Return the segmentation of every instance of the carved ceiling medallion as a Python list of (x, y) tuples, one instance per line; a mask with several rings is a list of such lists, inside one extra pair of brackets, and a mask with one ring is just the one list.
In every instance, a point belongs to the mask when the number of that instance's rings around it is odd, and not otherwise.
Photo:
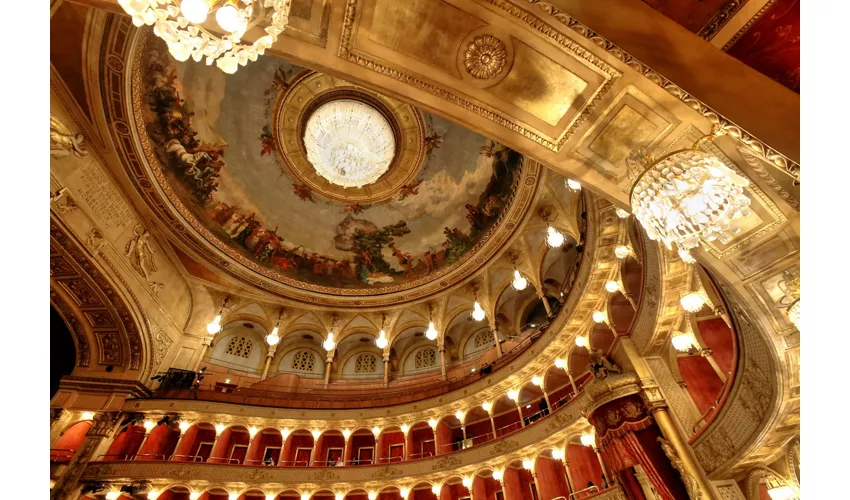
[(484, 35), (476, 38), (470, 43), (464, 55), (464, 61), (466, 69), (473, 77), (484, 80), (496, 77), (502, 70), (506, 64), (507, 56), (507, 51), (503, 42), (494, 36), (488, 35)]

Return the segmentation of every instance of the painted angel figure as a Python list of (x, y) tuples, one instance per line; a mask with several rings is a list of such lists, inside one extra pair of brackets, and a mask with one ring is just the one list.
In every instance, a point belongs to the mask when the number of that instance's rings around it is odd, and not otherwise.
[(88, 155), (88, 151), (85, 145), (85, 137), (80, 133), (75, 134), (63, 123), (51, 114), (50, 119), (50, 154), (52, 158), (58, 159), (69, 155), (72, 153), (79, 158), (83, 158)]
[(134, 229), (134, 237), (127, 243), (125, 256), (130, 258), (131, 266), (144, 277), (146, 281), (150, 282), (150, 276), (158, 270), (153, 255), (155, 252), (152, 245), (149, 240), (150, 233), (143, 229), (142, 225), (137, 225)]

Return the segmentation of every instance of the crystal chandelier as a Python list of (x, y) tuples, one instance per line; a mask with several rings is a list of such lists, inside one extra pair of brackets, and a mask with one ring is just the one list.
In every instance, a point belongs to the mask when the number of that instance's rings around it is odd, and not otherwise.
[(527, 278), (525, 278), (515, 267), (512, 283), (513, 288), (517, 291), (521, 291), (527, 288), (528, 282)]
[(683, 331), (674, 331), (671, 338), (671, 341), (675, 349), (681, 352), (688, 352), (698, 343), (692, 329), (689, 318), (686, 316), (684, 320), (685, 324)]
[(688, 264), (694, 264), (697, 262), (696, 261), (690, 253), (689, 251), (682, 248), (678, 249), (678, 254), (682, 261)]
[(427, 339), (432, 341), (437, 339), (438, 335), (438, 333), (432, 320), (430, 323), (429, 321), (428, 327), (425, 333), (425, 335)]
[(223, 310), (226, 306), (230, 298), (226, 296), (218, 313), (212, 321), (206, 325), (206, 330), (210, 335), (214, 335), (220, 332), (222, 328), (221, 323)]
[(330, 351), (333, 350), (336, 345), (333, 332), (329, 332), (327, 338), (323, 343), (323, 347), (326, 351)]
[(651, 155), (631, 154), (628, 163), (630, 167), (641, 166), (645, 168), (634, 183), (630, 198), (633, 213), (645, 229), (650, 240), (661, 240), (669, 250), (674, 242), (680, 249), (689, 250), (698, 246), (701, 240), (708, 241), (718, 240), (725, 245), (740, 230), (731, 226), (733, 220), (750, 215), (750, 200), (744, 193), (743, 188), (749, 185), (749, 181), (736, 173), (715, 156), (698, 150), (702, 144), (726, 132), (719, 127), (714, 134), (699, 138), (691, 149), (675, 151), (656, 160)]
[(375, 182), (388, 170), (395, 155), (395, 138), (390, 124), (378, 110), (362, 102), (348, 99), (342, 99), (325, 103), (317, 108), (309, 117), (305, 126), (304, 143), (308, 159), (318, 174), (333, 184), (345, 187), (361, 187)]
[(553, 227), (548, 225), (547, 232), (547, 238), (546, 240), (548, 245), (553, 248), (560, 247), (564, 244), (565, 239), (564, 235)]
[(481, 321), (486, 318), (486, 314), (480, 303), (476, 300), (473, 305), (472, 318), (477, 321)]
[[(172, 56), (179, 61), (186, 61), (191, 57), (196, 63), (204, 59), (209, 66), (214, 62), (225, 73), (234, 74), (239, 66), (245, 66), (248, 61), (254, 61), (275, 43), (287, 25), (290, 8), (290, 0), (119, 0), (119, 4), (132, 18), (134, 25), (138, 27), (144, 25), (153, 26), (155, 34), (165, 41)], [(262, 22), (269, 24), (264, 28), (266, 34), (249, 45), (243, 44), (241, 39), (248, 30), (257, 26)], [(212, 8), (214, 8), (217, 25), (225, 34), (218, 36), (203, 26)]]

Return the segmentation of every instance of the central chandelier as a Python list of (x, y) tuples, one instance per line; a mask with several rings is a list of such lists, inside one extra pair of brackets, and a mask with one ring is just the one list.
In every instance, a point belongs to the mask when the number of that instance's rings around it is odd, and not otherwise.
[(477, 321), (481, 321), (486, 318), (486, 314), (480, 303), (476, 300), (473, 305), (472, 318)]
[(661, 240), (669, 250), (674, 242), (681, 250), (688, 251), (700, 245), (700, 240), (709, 241), (718, 240), (725, 245), (740, 229), (731, 226), (733, 220), (750, 215), (750, 200), (744, 193), (743, 188), (749, 185), (749, 181), (728, 167), (717, 156), (698, 150), (701, 145), (726, 132), (719, 127), (713, 134), (699, 138), (691, 149), (677, 150), (656, 160), (651, 154), (632, 153), (628, 163), (630, 167), (641, 166), (645, 168), (633, 185), (630, 200), (633, 213), (645, 229), (650, 240)]
[[(152, 26), (155, 34), (165, 41), (172, 56), (182, 62), (191, 58), (198, 63), (204, 58), (207, 65), (215, 63), (224, 73), (234, 74), (239, 66), (244, 66), (250, 61), (254, 61), (275, 43), (287, 25), (290, 8), (290, 0), (117, 0), (124, 11), (132, 17), (133, 24), (138, 27), (145, 25)], [(242, 38), (249, 29), (256, 27), (261, 23), (267, 24), (264, 29), (266, 33), (250, 45), (242, 44)], [(215, 19), (219, 29), (225, 33), (220, 36), (207, 29), (206, 22), (211, 10), (215, 10)]]
[(432, 341), (437, 339), (438, 335), (438, 333), (432, 320), (430, 323), (429, 321), (428, 327), (425, 333), (425, 335), (427, 339)]
[(333, 184), (345, 187), (361, 187), (376, 181), (388, 170), (395, 155), (395, 139), (392, 128), (386, 118), (376, 109), (362, 102), (348, 99), (340, 99), (322, 104), (311, 115), (307, 121), (304, 134), (304, 143), (308, 159), (318, 174)]
[(326, 340), (322, 344), (324, 349), (329, 352), (329, 351), (333, 350), (336, 345), (335, 341), (334, 340), (334, 334), (333, 332), (329, 332)]
[(552, 226), (548, 226), (547, 231), (547, 238), (546, 240), (548, 245), (553, 248), (560, 247), (564, 244), (565, 236), (559, 231)]
[(515, 268), (512, 283), (513, 288), (517, 291), (521, 291), (527, 288), (528, 283), (528, 279), (526, 278)]

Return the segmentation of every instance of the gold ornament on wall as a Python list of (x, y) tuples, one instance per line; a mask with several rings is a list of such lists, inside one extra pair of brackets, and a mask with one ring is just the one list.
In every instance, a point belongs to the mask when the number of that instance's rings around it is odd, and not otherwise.
[(507, 51), (504, 43), (494, 36), (488, 35), (476, 37), (469, 45), (464, 55), (464, 62), (466, 70), (475, 78), (484, 80), (494, 78), (501, 72), (505, 65), (507, 60)]

